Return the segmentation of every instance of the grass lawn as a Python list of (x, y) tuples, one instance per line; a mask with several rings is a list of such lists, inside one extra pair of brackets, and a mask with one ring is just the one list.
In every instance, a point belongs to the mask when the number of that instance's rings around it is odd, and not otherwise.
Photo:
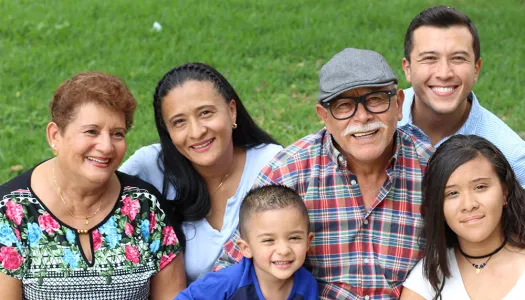
[[(404, 35), (410, 20), (424, 8), (438, 4), (434, 1), (399, 0), (395, 1), (275, 0), (247, 1), (166, 1), (30, 1), (0, 0), (0, 184), (52, 155), (45, 136), (45, 126), (49, 120), (48, 103), (56, 87), (77, 71), (96, 70), (118, 75), (126, 81), (139, 102), (135, 126), (128, 136), (128, 157), (138, 147), (157, 141), (151, 104), (154, 87), (163, 74), (173, 66), (190, 61), (200, 61), (213, 65), (229, 79), (258, 123), (285, 145), (323, 126), (315, 113), (318, 70), (329, 58), (346, 47), (366, 48), (376, 50), (384, 55), (400, 78), (400, 87), (408, 87), (401, 69)], [(482, 104), (502, 118), (517, 132), (525, 137), (525, 92), (525, 53), (523, 49), (525, 42), (525, 3), (521, 1), (458, 0), (447, 3), (468, 14), (476, 24), (480, 33), (483, 64), (480, 78), (474, 89)], [(161, 24), (162, 30), (158, 32), (151, 29), (154, 22)]]

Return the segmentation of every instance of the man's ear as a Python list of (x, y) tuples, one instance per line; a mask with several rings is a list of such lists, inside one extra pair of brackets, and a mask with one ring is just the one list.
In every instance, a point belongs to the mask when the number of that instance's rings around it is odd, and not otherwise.
[(398, 89), (397, 92), (397, 97), (396, 102), (398, 107), (396, 108), (398, 109), (397, 114), (398, 121), (402, 120), (403, 116), (403, 105), (405, 97), (405, 95), (403, 89)]
[(329, 133), (331, 134), (330, 129), (331, 131), (331, 127), (329, 126), (328, 125), (328, 114), (330, 114), (329, 109), (320, 104), (317, 104), (316, 107), (316, 111), (318, 115), (323, 121), (327, 129), (328, 133)]
[(410, 62), (405, 58), (403, 58), (402, 61), (402, 67), (404, 71), (405, 77), (408, 82), (411, 83), (411, 79)]
[(477, 62), (476, 61), (474, 68), (475, 66), (474, 75), (474, 83), (477, 82), (481, 68), (482, 64), (482, 60), (480, 57)]
[(323, 121), (326, 125), (326, 121), (328, 117), (328, 111), (325, 107), (320, 104), (317, 104), (316, 107), (316, 111), (318, 115)]
[(253, 256), (253, 255), (250, 248), (248, 243), (243, 239), (241, 239), (236, 241), (236, 245), (240, 248), (242, 255), (247, 258), (252, 258)]

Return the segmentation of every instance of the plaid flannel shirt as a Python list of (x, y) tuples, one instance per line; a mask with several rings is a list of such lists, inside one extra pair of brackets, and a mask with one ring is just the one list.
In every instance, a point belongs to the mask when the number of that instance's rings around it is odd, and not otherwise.
[[(319, 283), (320, 299), (390, 299), (399, 297), (403, 283), (408, 273), (422, 256), (422, 247), (424, 243), (419, 234), (424, 223), (420, 214), (421, 196), (421, 181), (433, 148), (398, 129), (395, 135), (395, 152), (386, 171), (387, 178), (370, 209), (366, 212), (356, 176), (348, 170), (345, 157), (334, 147), (331, 136), (323, 129), (317, 133), (307, 136), (281, 151), (261, 172), (255, 183), (256, 187), (271, 184), (283, 184), (292, 188), (300, 194), (308, 209), (314, 237), (305, 262), (305, 267), (310, 270)], [(215, 266), (216, 270), (240, 260), (242, 256), (234, 242), (240, 237), (235, 233), (225, 246), (223, 252)]]

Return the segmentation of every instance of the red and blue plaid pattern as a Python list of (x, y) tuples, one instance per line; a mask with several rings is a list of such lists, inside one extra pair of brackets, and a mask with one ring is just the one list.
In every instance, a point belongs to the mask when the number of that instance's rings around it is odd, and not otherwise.
[[(317, 133), (310, 135), (296, 142), (279, 153), (262, 171), (254, 185), (283, 184), (296, 190), (302, 197), (308, 209), (314, 238), (304, 265), (310, 270), (319, 283), (320, 299), (385, 299), (399, 298), (402, 284), (408, 273), (421, 257), (424, 241), (419, 237), (423, 222), (420, 214), (421, 194), (421, 183), (427, 162), (432, 153), (432, 148), (400, 130), (395, 133), (395, 152), (386, 171), (388, 177), (369, 211), (365, 210), (357, 177), (348, 170), (344, 156), (334, 147), (331, 136), (323, 129)], [(234, 236), (225, 246), (225, 250), (216, 267), (238, 260), (242, 257), (234, 242), (239, 236)]]

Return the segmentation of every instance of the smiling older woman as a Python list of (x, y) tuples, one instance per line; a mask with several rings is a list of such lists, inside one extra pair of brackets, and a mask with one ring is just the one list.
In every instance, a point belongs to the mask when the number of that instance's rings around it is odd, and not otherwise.
[(149, 299), (171, 299), (186, 285), (182, 251), (185, 238), (178, 224), (170, 225), (159, 205), (163, 198), (153, 186), (137, 178), (116, 171), (126, 152), (126, 133), (131, 128), (136, 102), (125, 84), (118, 77), (96, 72), (78, 73), (58, 87), (50, 104), (52, 122), (47, 125), (47, 139), (56, 157), (41, 163), (0, 187), (0, 299)]

